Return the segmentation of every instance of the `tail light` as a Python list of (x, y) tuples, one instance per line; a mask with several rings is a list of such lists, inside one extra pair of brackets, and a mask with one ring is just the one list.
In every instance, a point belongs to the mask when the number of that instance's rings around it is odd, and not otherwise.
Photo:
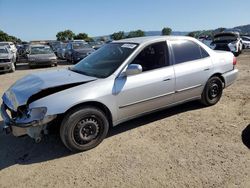
[(235, 66), (237, 64), (237, 60), (236, 57), (233, 57), (233, 65)]

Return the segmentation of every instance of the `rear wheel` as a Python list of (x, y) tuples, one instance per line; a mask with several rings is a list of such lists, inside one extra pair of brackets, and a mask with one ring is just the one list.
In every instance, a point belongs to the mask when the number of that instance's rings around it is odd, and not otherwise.
[(210, 106), (216, 104), (220, 99), (222, 95), (223, 89), (223, 84), (220, 78), (215, 76), (213, 77), (211, 77), (207, 82), (202, 94), (201, 98), (201, 102), (206, 106)]
[(108, 121), (104, 113), (100, 110), (94, 107), (86, 106), (88, 107), (84, 107), (78, 108), (68, 113), (64, 118), (61, 125), (60, 130), (60, 136), (62, 141), (67, 148), (75, 152), (88, 150), (93, 148), (100, 144), (106, 136), (108, 131), (109, 125)]

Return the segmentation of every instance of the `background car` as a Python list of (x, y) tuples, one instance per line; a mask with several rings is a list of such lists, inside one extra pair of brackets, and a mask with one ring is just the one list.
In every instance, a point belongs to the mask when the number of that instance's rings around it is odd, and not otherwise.
[(105, 43), (101, 41), (97, 41), (95, 42), (90, 42), (89, 45), (91, 45), (92, 48), (96, 50), (103, 46)]
[(13, 53), (10, 52), (8, 48), (4, 46), (5, 47), (0, 46), (0, 72), (14, 72), (15, 70), (15, 66), (14, 57)]
[(243, 36), (241, 37), (242, 39), (243, 45), (243, 49), (245, 49), (250, 48), (250, 36)]
[(58, 44), (58, 47), (56, 51), (56, 53), (57, 57), (61, 59), (65, 59), (65, 54), (67, 43), (65, 43), (61, 42), (59, 46)]
[(68, 61), (72, 63), (76, 63), (78, 62), (82, 59), (89, 55), (95, 51), (90, 45), (85, 42), (79, 41), (72, 41), (67, 44), (65, 54), (65, 59)]
[(53, 66), (51, 65), (57, 66), (57, 58), (56, 56), (50, 47), (46, 45), (30, 45), (28, 57), (28, 61), (30, 68), (33, 68), (35, 66), (46, 65), (48, 65)]
[(242, 40), (239, 34), (240, 33), (234, 32), (224, 32), (214, 35), (213, 40), (210, 46), (211, 46), (212, 49), (217, 50), (231, 51), (235, 56), (238, 56), (242, 51), (243, 47)]
[(6, 46), (9, 50), (9, 52), (13, 54), (14, 59), (13, 60), (15, 64), (16, 62), (17, 52), (17, 48), (15, 46), (13, 42), (0, 42), (0, 46)]

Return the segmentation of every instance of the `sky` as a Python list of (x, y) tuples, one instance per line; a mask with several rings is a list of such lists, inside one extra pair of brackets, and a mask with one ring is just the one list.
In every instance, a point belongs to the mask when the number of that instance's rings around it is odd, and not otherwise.
[(111, 34), (118, 31), (128, 31), (140, 29), (147, 31), (155, 31), (160, 30), (164, 27), (169, 27), (176, 31), (189, 31), (209, 29), (215, 29), (219, 27), (225, 27), (230, 28), (236, 26), (250, 24), (250, 0), (0, 0), (0, 29), (9, 34), (27, 41), (31, 40), (50, 39), (56, 39), (56, 33), (65, 29), (69, 29), (76, 33), (84, 32), (93, 37), (98, 36)]

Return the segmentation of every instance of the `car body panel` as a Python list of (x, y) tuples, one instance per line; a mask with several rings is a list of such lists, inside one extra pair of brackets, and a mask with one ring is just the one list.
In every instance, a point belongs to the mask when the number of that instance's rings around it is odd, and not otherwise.
[[(238, 70), (234, 68), (233, 61), (234, 55), (230, 52), (214, 51), (201, 42), (191, 37), (173, 37), (160, 36), (156, 37), (145, 37), (128, 39), (112, 42), (115, 43), (136, 43), (138, 46), (111, 75), (105, 78), (96, 78), (77, 73), (67, 69), (40, 73), (35, 73), (16, 82), (3, 96), (3, 103), (11, 109), (16, 110), (22, 105), (26, 105), (29, 110), (47, 108), (43, 118), (47, 118), (56, 115), (63, 114), (72, 108), (78, 105), (94, 102), (103, 105), (110, 112), (111, 122), (113, 126), (138, 116), (157, 110), (191, 100), (200, 98), (204, 87), (208, 79), (215, 74), (220, 74), (225, 80), (225, 87), (229, 86), (236, 79)], [(147, 46), (160, 42), (167, 42), (169, 51), (169, 65), (161, 68), (158, 68), (135, 75), (125, 75), (126, 69), (138, 54)], [(173, 53), (171, 50), (171, 40), (178, 40), (181, 39), (189, 40), (201, 46), (210, 56), (197, 60), (175, 65), (173, 58)], [(63, 86), (59, 89), (47, 94), (42, 95), (34, 100), (29, 100), (36, 94), (50, 88), (55, 88), (58, 86)], [(70, 87), (66, 86), (69, 84), (74, 84), (79, 83)]]

